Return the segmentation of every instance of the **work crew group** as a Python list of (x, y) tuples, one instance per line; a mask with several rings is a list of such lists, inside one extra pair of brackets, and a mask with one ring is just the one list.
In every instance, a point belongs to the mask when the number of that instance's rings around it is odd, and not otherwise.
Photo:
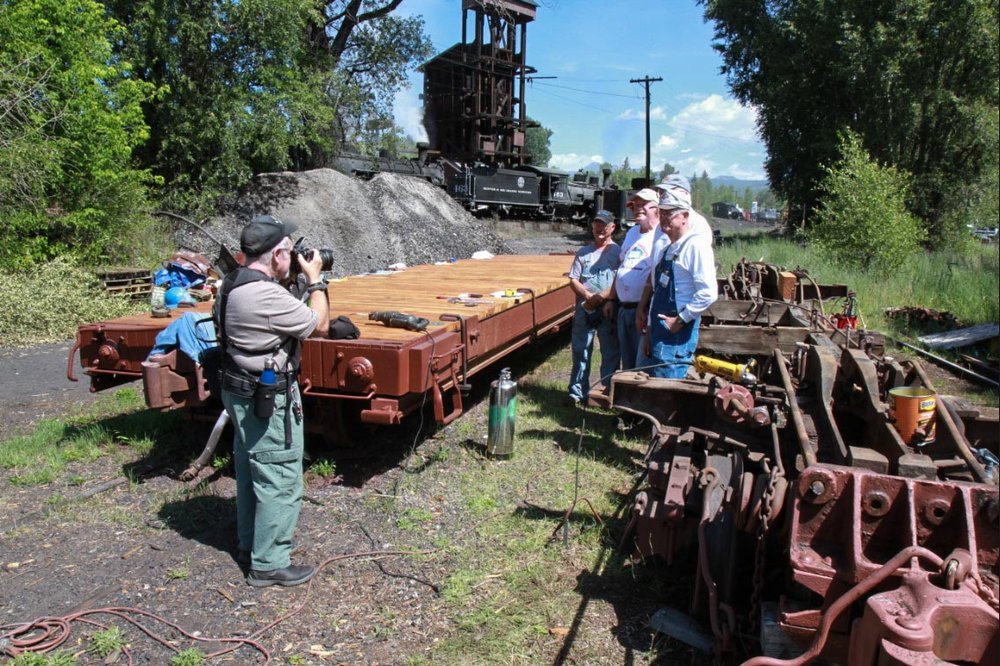
[(654, 377), (683, 378), (691, 364), (697, 344), (700, 316), (718, 297), (712, 231), (706, 219), (691, 207), (689, 179), (674, 173), (655, 187), (635, 191), (627, 204), (636, 220), (620, 246), (612, 240), (616, 222), (610, 211), (597, 211), (591, 223), (592, 241), (576, 254), (569, 274), (571, 286), (577, 298), (572, 328), (572, 365), (568, 391), (572, 402), (586, 401), (591, 388), (591, 362), (595, 337), (599, 340), (601, 359), (600, 378), (595, 384), (607, 391), (614, 371), (639, 369)]
[[(291, 240), (296, 224), (267, 215), (254, 218), (241, 232), (241, 249), (247, 257), (245, 264), (225, 276), (216, 304), (215, 319), (222, 350), (221, 397), (234, 427), (234, 453), (237, 487), (238, 556), (251, 586), (293, 586), (307, 582), (317, 570), (312, 566), (291, 563), (292, 541), (302, 501), (303, 411), (297, 379), (302, 340), (326, 336), (330, 327), (326, 285), (321, 279), (322, 263), (318, 252), (297, 254)], [(636, 221), (619, 247), (612, 239), (616, 219), (607, 211), (596, 212), (591, 225), (593, 241), (577, 253), (570, 272), (571, 286), (578, 299), (572, 327), (572, 374), (568, 391), (574, 401), (585, 400), (590, 389), (590, 364), (595, 335), (601, 343), (601, 382), (606, 386), (617, 369), (640, 368), (657, 377), (684, 377), (697, 344), (699, 317), (717, 297), (711, 230), (704, 218), (691, 209), (688, 180), (672, 175), (657, 187), (637, 191), (629, 202)]]

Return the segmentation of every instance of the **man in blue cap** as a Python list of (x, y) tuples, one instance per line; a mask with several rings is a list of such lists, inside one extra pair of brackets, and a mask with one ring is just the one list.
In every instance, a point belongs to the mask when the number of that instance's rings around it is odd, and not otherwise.
[(591, 358), (595, 334), (599, 340), (601, 356), (601, 378), (605, 388), (610, 387), (610, 375), (619, 369), (620, 357), (614, 318), (604, 314), (604, 305), (611, 298), (615, 274), (620, 262), (620, 247), (611, 239), (616, 227), (614, 217), (609, 211), (601, 210), (594, 215), (591, 225), (593, 241), (579, 250), (575, 257), (569, 274), (571, 288), (576, 295), (576, 308), (573, 321), (571, 342), (572, 354), (572, 367), (568, 390), (570, 399), (575, 403), (586, 400), (590, 385)]

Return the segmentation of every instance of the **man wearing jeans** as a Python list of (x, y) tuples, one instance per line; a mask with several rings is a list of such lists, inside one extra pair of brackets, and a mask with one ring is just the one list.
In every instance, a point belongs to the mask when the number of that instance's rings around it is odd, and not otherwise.
[(630, 199), (628, 205), (632, 210), (636, 223), (626, 234), (620, 251), (620, 265), (616, 272), (612, 297), (605, 306), (605, 316), (616, 321), (622, 370), (630, 370), (636, 367), (640, 350), (640, 335), (636, 325), (636, 311), (651, 270), (654, 242), (659, 233), (659, 195), (651, 187), (637, 191)]
[(645, 356), (640, 365), (655, 365), (647, 372), (654, 377), (671, 378), (683, 378), (692, 362), (697, 345), (700, 316), (718, 297), (714, 255), (708, 238), (701, 234), (692, 233), (690, 227), (690, 204), (669, 190), (662, 193), (658, 206), (660, 211), (660, 227), (669, 242), (657, 248), (654, 254), (650, 282), (646, 285), (636, 318), (637, 327), (645, 332), (644, 352)]
[(601, 380), (605, 387), (610, 386), (610, 375), (618, 369), (620, 360), (614, 320), (604, 315), (604, 305), (611, 296), (614, 277), (619, 264), (619, 246), (611, 240), (616, 224), (610, 211), (600, 210), (594, 216), (590, 227), (594, 241), (581, 249), (575, 257), (569, 274), (571, 288), (576, 295), (576, 307), (572, 327), (572, 367), (568, 390), (570, 399), (575, 403), (585, 400), (590, 387), (591, 358), (595, 334), (599, 338), (601, 355)]

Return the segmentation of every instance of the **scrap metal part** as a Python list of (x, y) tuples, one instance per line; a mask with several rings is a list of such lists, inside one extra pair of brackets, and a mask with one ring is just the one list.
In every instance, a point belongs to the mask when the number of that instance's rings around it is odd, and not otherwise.
[[(778, 330), (789, 321), (792, 303), (770, 303), (745, 281), (734, 283), (733, 291), (748, 294), (756, 301), (719, 301), (701, 331), (699, 351), (730, 363), (697, 363), (705, 375), (690, 371), (686, 380), (656, 379), (639, 372), (622, 372), (613, 377), (609, 400), (615, 410), (644, 417), (652, 426), (652, 444), (644, 459), (644, 482), (636, 495), (624, 543), (639, 558), (660, 557), (672, 566), (695, 566), (688, 606), (657, 614), (659, 628), (704, 650), (707, 635), (717, 659), (736, 653), (736, 636), (761, 627), (761, 645), (770, 645), (761, 622), (764, 607), (780, 609), (775, 623), (800, 646), (800, 656), (787, 660), (764, 656), (751, 660), (756, 664), (801, 664), (819, 658), (848, 664), (995, 663), (1000, 656), (1000, 616), (997, 605), (1000, 551), (1000, 497), (990, 460), (1000, 445), (997, 409), (969, 409), (944, 396), (937, 396), (936, 439), (906, 443), (896, 428), (889, 390), (903, 386), (933, 387), (919, 364), (886, 357), (880, 340), (862, 332), (836, 331), (820, 317), (803, 316), (809, 326), (788, 326), (784, 343)], [(754, 362), (759, 370), (742, 382), (733, 367)], [(742, 315), (756, 324), (740, 324)]]

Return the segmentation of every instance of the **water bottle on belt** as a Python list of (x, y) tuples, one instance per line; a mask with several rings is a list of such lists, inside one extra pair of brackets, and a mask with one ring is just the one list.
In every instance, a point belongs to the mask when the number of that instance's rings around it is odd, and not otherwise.
[(265, 419), (269, 419), (273, 415), (275, 404), (275, 396), (277, 392), (276, 365), (274, 359), (269, 357), (265, 360), (264, 367), (259, 379), (257, 387), (254, 393), (254, 410), (256, 418)]

